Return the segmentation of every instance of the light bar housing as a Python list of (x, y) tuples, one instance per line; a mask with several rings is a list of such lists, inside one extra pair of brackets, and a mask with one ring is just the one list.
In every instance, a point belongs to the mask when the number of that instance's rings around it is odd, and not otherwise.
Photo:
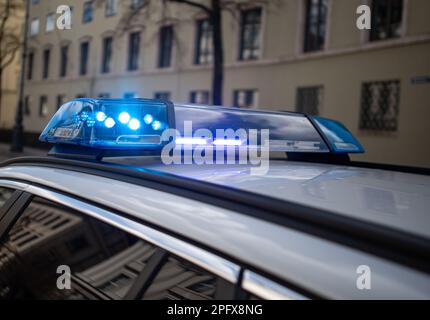
[[(192, 137), (187, 135), (184, 124), (188, 121), (192, 121), (194, 131), (201, 128), (208, 129), (215, 138), (217, 129), (231, 129), (235, 131), (241, 129), (249, 130), (254, 129), (260, 130), (269, 128), (269, 150), (290, 153), (332, 153), (336, 154), (363, 153), (365, 149), (342, 124), (336, 121), (320, 117), (309, 116), (299, 113), (269, 111), (207, 106), (199, 105), (175, 104), (176, 129), (181, 133), (180, 141), (191, 141), (188, 143), (200, 144), (201, 137)], [(245, 141), (241, 145), (250, 148), (255, 147), (259, 148), (265, 142), (259, 141), (255, 146)]]
[(62, 105), (50, 121), (40, 136), (41, 141), (57, 144), (67, 144), (105, 150), (123, 150), (131, 148), (135, 150), (160, 150), (168, 141), (161, 141), (161, 134), (165, 129), (174, 128), (175, 122), (173, 104), (167, 101), (140, 99), (96, 99), (83, 98), (72, 100)]

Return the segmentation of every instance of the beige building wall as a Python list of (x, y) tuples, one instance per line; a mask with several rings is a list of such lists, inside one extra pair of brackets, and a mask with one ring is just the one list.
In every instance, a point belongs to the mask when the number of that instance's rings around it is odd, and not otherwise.
[[(329, 0), (329, 7), (325, 49), (314, 53), (303, 53), (304, 0), (279, 0), (263, 6), (261, 47), (262, 51), (261, 58), (255, 61), (238, 62), (239, 25), (238, 20), (228, 13), (224, 14), (225, 75), (224, 94), (224, 105), (233, 105), (233, 89), (258, 89), (258, 109), (295, 110), (297, 88), (309, 86), (323, 86), (324, 90), (320, 114), (341, 121), (358, 137), (367, 150), (365, 155), (354, 157), (361, 160), (430, 167), (430, 136), (427, 131), (430, 114), (430, 84), (411, 84), (415, 76), (430, 76), (430, 21), (427, 14), (430, 10), (430, 0), (404, 0), (402, 36), (396, 39), (374, 42), (368, 42), (369, 33), (356, 28), (356, 8), (361, 4), (370, 3), (371, 0)], [(26, 93), (30, 98), (31, 114), (25, 117), (25, 129), (30, 132), (40, 132), (56, 109), (56, 95), (65, 94), (68, 100), (78, 95), (93, 96), (106, 92), (113, 97), (121, 97), (127, 92), (134, 92), (140, 97), (153, 97), (154, 92), (169, 91), (174, 102), (188, 102), (190, 90), (211, 90), (211, 66), (197, 66), (193, 64), (195, 33), (195, 20), (202, 15), (198, 11), (182, 5), (170, 5), (167, 14), (174, 17), (175, 39), (172, 67), (162, 70), (157, 68), (159, 18), (160, 10), (153, 9), (150, 16), (143, 16), (139, 21), (144, 21), (145, 27), (131, 25), (129, 30), (118, 32), (122, 16), (127, 12), (130, 2), (126, 0), (120, 1), (118, 13), (115, 17), (105, 17), (103, 1), (98, 1), (92, 23), (82, 24), (83, 1), (73, 0), (65, 1), (73, 7), (72, 30), (45, 32), (45, 17), (50, 12), (55, 12), (58, 5), (64, 4), (64, 0), (45, 0), (31, 7), (31, 17), (40, 17), (40, 34), (30, 40), (30, 47), (35, 53), (34, 80), (27, 82)], [(400, 80), (400, 100), (397, 132), (389, 133), (379, 133), (359, 130), (362, 84), (367, 81)], [(135, 30), (142, 30), (139, 71), (126, 71), (129, 32)], [(100, 74), (103, 36), (114, 34), (114, 49), (111, 74)], [(89, 74), (85, 76), (79, 76), (79, 44), (86, 39), (91, 40)], [(66, 41), (70, 43), (68, 75), (64, 80), (59, 78), (60, 44)], [(42, 80), (42, 51), (47, 46), (51, 47), (50, 79)], [(48, 95), (49, 114), (44, 118), (38, 115), (39, 99), (42, 94)]]
[[(14, 121), (17, 102), (17, 89), (20, 70), (21, 52), (17, 51), (13, 60), (3, 71), (2, 80), (2, 97), (0, 115), (0, 129), (5, 128), (12, 128)], [(7, 30), (15, 30), (17, 35), (21, 34), (23, 21), (23, 12), (20, 10), (13, 10), (11, 16), (8, 20), (6, 26)]]

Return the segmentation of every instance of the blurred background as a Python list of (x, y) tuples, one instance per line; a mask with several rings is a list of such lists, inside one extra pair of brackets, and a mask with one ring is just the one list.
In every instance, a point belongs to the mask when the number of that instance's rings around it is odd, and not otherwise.
[(355, 156), (355, 160), (425, 167), (430, 167), (430, 136), (429, 132), (430, 104), (430, 0), (151, 0), (0, 0), (0, 159), (9, 157), (9, 143), (18, 152), (24, 144), (26, 153), (39, 153), (38, 135), (61, 104), (74, 97), (147, 98), (168, 99), (174, 101), (282, 111), (297, 111), (336, 119), (346, 125), (366, 148), (366, 154)]

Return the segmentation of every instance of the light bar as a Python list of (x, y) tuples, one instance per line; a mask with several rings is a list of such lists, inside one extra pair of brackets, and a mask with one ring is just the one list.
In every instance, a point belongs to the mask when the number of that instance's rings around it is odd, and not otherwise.
[(192, 130), (207, 129), (212, 135), (213, 144), (220, 146), (230, 146), (254, 148), (260, 148), (265, 142), (260, 140), (261, 134), (256, 141), (252, 142), (238, 135), (228, 135), (217, 137), (217, 130), (222, 129), (237, 132), (244, 129), (249, 136), (250, 130), (256, 130), (260, 133), (264, 130), (269, 130), (269, 150), (283, 152), (329, 153), (330, 151), (326, 143), (310, 120), (302, 114), (244, 109), (175, 104), (175, 110), (176, 128), (179, 132), (181, 137), (192, 137), (193, 135), (188, 132), (185, 123), (192, 123)]
[(242, 145), (242, 141), (241, 140), (231, 139), (215, 139), (213, 142), (214, 145), (232, 146), (240, 146)]
[(176, 137), (175, 142), (177, 145), (205, 145), (207, 144), (207, 140), (202, 138), (177, 138)]
[(343, 124), (337, 121), (325, 118), (314, 116), (312, 118), (321, 131), (324, 136), (328, 142), (332, 152), (335, 153), (363, 153), (364, 149), (359, 142)]
[(121, 149), (152, 150), (160, 149), (169, 141), (161, 141), (162, 130), (175, 127), (173, 105), (169, 102), (156, 100), (136, 99), (74, 99), (61, 106), (40, 136), (40, 140), (57, 144), (66, 144), (106, 150), (113, 149)]

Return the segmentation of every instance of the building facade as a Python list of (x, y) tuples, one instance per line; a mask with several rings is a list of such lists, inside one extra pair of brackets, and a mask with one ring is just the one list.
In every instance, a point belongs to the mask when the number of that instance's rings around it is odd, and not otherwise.
[[(430, 2), (425, 0), (275, 0), (271, 1), (236, 1), (241, 4), (223, 12), (223, 37), (225, 60), (224, 90), (223, 103), (228, 106), (276, 110), (299, 111), (334, 118), (345, 124), (365, 146), (367, 153), (357, 159), (370, 161), (430, 167), (430, 136), (426, 131), (430, 108), (430, 18)], [(39, 133), (60, 104), (69, 99), (82, 96), (101, 97), (152, 97), (168, 99), (179, 102), (210, 103), (212, 53), (211, 26), (203, 11), (183, 4), (170, 4), (162, 6), (161, 1), (137, 0), (68, 0), (31, 0), (28, 60), (25, 91), (26, 103), (24, 124), (26, 132)], [(359, 30), (357, 26), (357, 8), (365, 3), (372, 9), (372, 30)], [(57, 7), (66, 3), (72, 8), (71, 30), (59, 30), (55, 24), (58, 18)]]
[(0, 111), (0, 128), (12, 128), (15, 115), (15, 110), (17, 103), (17, 89), (20, 70), (20, 60), (19, 37), (22, 32), (23, 18), (23, 5), (16, 2), (9, 2), (9, 9), (6, 13), (7, 0), (0, 0), (0, 24), (1, 42), (0, 63), (3, 69), (2, 74), (2, 79), (0, 87), (1, 92)]

